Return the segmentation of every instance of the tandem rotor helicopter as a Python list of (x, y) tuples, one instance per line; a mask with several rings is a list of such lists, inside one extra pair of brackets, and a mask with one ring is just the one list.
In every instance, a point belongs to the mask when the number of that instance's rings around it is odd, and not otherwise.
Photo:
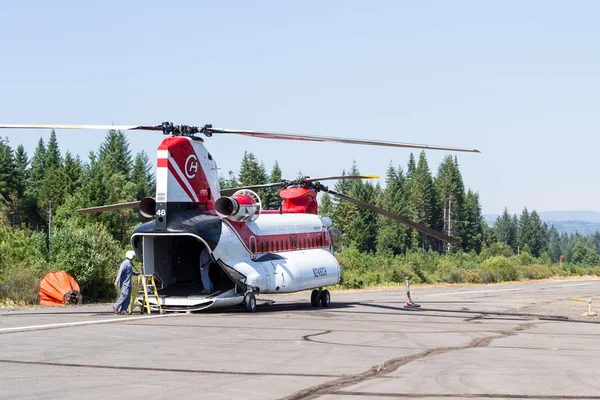
[[(317, 192), (324, 192), (392, 219), (445, 242), (456, 243), (457, 239), (373, 205), (332, 190), (319, 182), (327, 180), (375, 178), (365, 175), (312, 178), (220, 190), (216, 162), (206, 148), (200, 134), (207, 136), (232, 134), (260, 138), (299, 141), (332, 142), (365, 145), (470, 152), (479, 150), (372, 140), (212, 128), (212, 125), (197, 126), (177, 125), (166, 122), (158, 125), (0, 125), (0, 129), (64, 129), (135, 130), (158, 131), (168, 136), (158, 145), (156, 171), (156, 195), (140, 201), (100, 206), (77, 211), (87, 213), (137, 208), (142, 215), (153, 219), (136, 227), (130, 240), (137, 257), (143, 264), (143, 274), (154, 276), (159, 283), (159, 300), (164, 311), (194, 311), (211, 308), (244, 305), (246, 311), (253, 312), (256, 308), (256, 296), (260, 294), (289, 293), (313, 289), (310, 300), (312, 306), (329, 307), (331, 296), (326, 287), (339, 283), (341, 274), (340, 267), (334, 255), (334, 244), (340, 237), (330, 218), (318, 216)], [(198, 284), (200, 277), (200, 253), (206, 247), (211, 257), (210, 279), (215, 287), (210, 293), (204, 293)], [(280, 187), (281, 207), (276, 210), (264, 210), (258, 195), (253, 190)], [(157, 306), (157, 300), (151, 300), (151, 305)]]

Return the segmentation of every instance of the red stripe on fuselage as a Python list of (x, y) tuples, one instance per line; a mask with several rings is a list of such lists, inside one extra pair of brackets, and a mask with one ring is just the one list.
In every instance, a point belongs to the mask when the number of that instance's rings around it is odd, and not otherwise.
[(157, 161), (157, 167), (168, 167), (168, 159), (166, 158), (158, 158)]

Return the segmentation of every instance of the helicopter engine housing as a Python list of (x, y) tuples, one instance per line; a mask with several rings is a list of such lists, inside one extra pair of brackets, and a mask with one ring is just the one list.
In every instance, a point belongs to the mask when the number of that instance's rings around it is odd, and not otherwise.
[(260, 215), (261, 209), (261, 202), (259, 196), (254, 192), (247, 189), (236, 191), (231, 197), (226, 196), (220, 197), (215, 203), (214, 209), (222, 219), (227, 219), (238, 222), (253, 221)]
[(139, 211), (141, 215), (147, 218), (153, 218), (156, 213), (156, 202), (154, 198), (150, 197), (145, 197), (147, 198), (142, 199), (139, 206)]

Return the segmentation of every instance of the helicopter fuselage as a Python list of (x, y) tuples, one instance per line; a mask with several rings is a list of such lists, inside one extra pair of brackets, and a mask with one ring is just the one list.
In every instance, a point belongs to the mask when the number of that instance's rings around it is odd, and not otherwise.
[[(259, 294), (288, 293), (324, 287), (339, 283), (341, 267), (333, 255), (333, 245), (330, 234), (331, 220), (316, 215), (316, 206), (311, 201), (308, 213), (297, 207), (293, 211), (261, 210), (251, 218), (239, 220), (219, 216), (214, 208), (215, 202), (220, 199), (216, 163), (200, 140), (187, 137), (169, 137), (159, 146), (157, 164), (157, 189), (153, 220), (136, 228), (132, 236), (132, 245), (143, 265), (144, 274), (154, 275), (160, 286), (159, 294), (164, 310), (177, 309), (196, 310), (212, 307), (240, 304), (248, 293)], [(215, 288), (206, 294), (200, 280), (200, 252), (205, 247), (211, 256), (210, 276)]]

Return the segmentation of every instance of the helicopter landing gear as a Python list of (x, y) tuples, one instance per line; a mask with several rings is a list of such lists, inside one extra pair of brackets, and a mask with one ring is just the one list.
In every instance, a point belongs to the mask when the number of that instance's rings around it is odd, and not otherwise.
[(312, 291), (311, 296), (311, 306), (314, 307), (318, 307), (320, 302), (319, 299), (319, 290), (316, 289)]
[(327, 290), (322, 290), (322, 288), (319, 288), (319, 290), (316, 289), (312, 291), (311, 296), (311, 306), (314, 307), (318, 307), (319, 305), (322, 307), (329, 307), (330, 303), (330, 292)]
[(251, 292), (244, 297), (244, 307), (246, 312), (255, 312), (256, 310), (256, 299), (253, 293)]
[(329, 307), (330, 303), (330, 292), (327, 290), (323, 290), (320, 294), (320, 301), (321, 307)]

